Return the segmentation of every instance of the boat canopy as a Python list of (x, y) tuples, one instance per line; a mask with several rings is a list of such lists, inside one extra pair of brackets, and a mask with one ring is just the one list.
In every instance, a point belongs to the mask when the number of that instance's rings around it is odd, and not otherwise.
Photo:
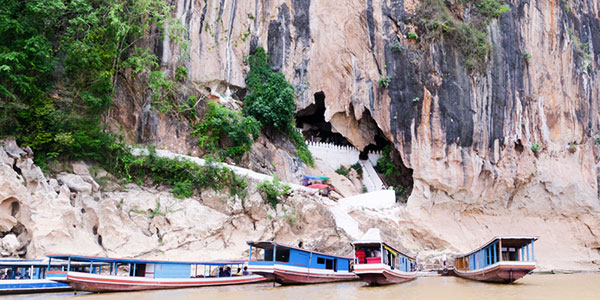
[(275, 246), (279, 248), (279, 247), (297, 250), (303, 252), (320, 254), (320, 255), (338, 258), (350, 259), (350, 260), (354, 258), (350, 257), (344, 256), (338, 256), (330, 254), (320, 252), (316, 251), (313, 251), (301, 248), (278, 243), (271, 241), (247, 241), (248, 246), (264, 249), (271, 249)]
[(223, 266), (235, 264), (243, 264), (247, 262), (244, 260), (230, 260), (203, 262), (179, 261), (150, 260), (137, 259), (121, 258), (113, 258), (103, 257), (89, 256), (73, 255), (56, 254), (47, 256), (51, 259), (57, 259), (74, 262), (85, 262), (89, 263), (91, 262), (114, 263), (137, 264), (186, 264), (195, 265), (218, 266)]
[(322, 181), (331, 179), (329, 178), (331, 177), (322, 176), (303, 176), (307, 179), (312, 180), (317, 180)]
[(415, 257), (398, 250), (382, 240), (380, 230), (376, 228), (370, 228), (361, 240), (352, 242), (350, 243), (354, 246), (367, 246), (365, 247), (379, 246), (381, 243), (385, 249), (389, 251), (395, 256), (401, 255), (406, 257), (411, 260), (415, 261), (416, 259)]
[(454, 255), (455, 258), (459, 258), (466, 257), (479, 251), (501, 240), (502, 247), (511, 247), (520, 248), (528, 244), (533, 241), (537, 241), (538, 237), (530, 236), (509, 236), (503, 237), (505, 236), (499, 237), (498, 236), (493, 238), (488, 242), (468, 253)]
[[(39, 259), (32, 259), (30, 260), (0, 260), (0, 268), (11, 267), (44, 267), (42, 268), (48, 267), (50, 261)], [(50, 262), (50, 266), (53, 267), (67, 266), (69, 262), (65, 261), (55, 261)], [(88, 266), (90, 263), (78, 262), (72, 262), (71, 265), (76, 266)]]

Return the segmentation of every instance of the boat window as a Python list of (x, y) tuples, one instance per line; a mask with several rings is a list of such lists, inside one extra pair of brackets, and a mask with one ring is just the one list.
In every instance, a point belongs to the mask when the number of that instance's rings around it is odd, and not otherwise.
[(264, 252), (264, 261), (273, 261), (273, 250), (272, 248), (270, 249), (265, 249)]
[(325, 264), (325, 259), (321, 257), (318, 257), (317, 260), (317, 264)]
[(331, 259), (327, 259), (325, 260), (326, 262), (326, 269), (330, 269), (333, 270), (333, 260)]
[(145, 274), (146, 268), (146, 264), (137, 264), (135, 270), (135, 276), (138, 277), (145, 277), (146, 273)]
[(289, 262), (290, 252), (290, 250), (285, 248), (279, 248), (279, 246), (276, 250), (276, 261), (283, 262)]

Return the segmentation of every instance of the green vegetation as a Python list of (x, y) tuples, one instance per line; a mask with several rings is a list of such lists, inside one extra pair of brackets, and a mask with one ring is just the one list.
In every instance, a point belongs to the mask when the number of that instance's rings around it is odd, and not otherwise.
[(345, 167), (341, 166), (339, 168), (335, 170), (336, 173), (343, 176), (347, 177), (348, 175), (348, 171)]
[(407, 37), (408, 39), (417, 40), (419, 39), (419, 37), (416, 33), (412, 32), (408, 32), (407, 35)]
[(193, 195), (194, 191), (192, 187), (192, 183), (189, 181), (184, 181), (182, 182), (175, 182), (173, 186), (172, 191), (173, 195), (177, 198), (182, 199), (190, 197)]
[(561, 0), (561, 2), (563, 5), (563, 7), (566, 13), (568, 14), (570, 11), (570, 6), (568, 2), (568, 0)]
[(308, 148), (304, 139), (301, 133), (294, 128), (289, 128), (288, 132), (290, 140), (294, 145), (297, 149), (296, 154), (302, 162), (314, 168), (314, 159), (312, 156), (312, 154)]
[(154, 149), (150, 149), (148, 156), (137, 157), (125, 153), (119, 156), (115, 163), (114, 173), (119, 175), (129, 181), (138, 178), (149, 180), (156, 184), (163, 184), (173, 188), (173, 193), (176, 197), (181, 198), (190, 197), (194, 191), (200, 191), (207, 188), (217, 191), (221, 191), (227, 187), (231, 196), (237, 196), (243, 200), (247, 194), (247, 183), (244, 178), (237, 176), (231, 169), (224, 168), (214, 161), (208, 160), (203, 167), (193, 162), (186, 160), (162, 158), (157, 156)]
[(400, 52), (406, 49), (405, 48), (403, 45), (401, 45), (399, 41), (395, 41), (390, 47), (391, 51), (394, 52)]
[(502, 5), (500, 1), (496, 0), (459, 0), (459, 3), (466, 5), (470, 8), (470, 15), (469, 22), (462, 22), (463, 17), (455, 17), (452, 13), (455, 9), (450, 9), (443, 0), (424, 0), (421, 5), (418, 12), (419, 22), (424, 32), (424, 40), (431, 40), (441, 38), (446, 38), (461, 54), (465, 60), (465, 65), (468, 71), (485, 70), (487, 57), (492, 48), (490, 44), (487, 40), (487, 33), (485, 28), (493, 18), (497, 18), (502, 14), (511, 9), (506, 5)]
[(574, 34), (572, 29), (570, 27), (568, 31), (570, 39), (573, 41), (574, 51), (577, 56), (581, 58), (582, 68), (585, 72), (592, 69), (592, 60), (590, 50), (589, 43), (582, 43), (577, 35)]
[(536, 154), (540, 151), (540, 144), (538, 143), (533, 143), (531, 146), (531, 151)]
[(285, 133), (289, 128), (294, 117), (295, 109), (294, 89), (286, 80), (282, 73), (276, 73), (271, 70), (268, 64), (268, 57), (264, 49), (259, 47), (254, 54), (251, 55), (248, 60), (250, 68), (246, 81), (249, 94), (244, 99), (244, 109), (246, 114), (254, 116), (264, 126), (271, 127)]
[(399, 182), (398, 178), (402, 176), (402, 173), (398, 167), (394, 163), (392, 157), (392, 148), (390, 145), (386, 145), (382, 151), (382, 156), (378, 159), (376, 169), (378, 172), (382, 174), (387, 184), (395, 190), (396, 196), (401, 202), (406, 202), (407, 196), (411, 194), (412, 187), (408, 187), (404, 186)]
[(528, 64), (532, 57), (532, 55), (526, 50), (522, 50), (522, 55), (524, 59)]
[(257, 188), (263, 195), (263, 198), (267, 204), (271, 205), (272, 208), (275, 208), (275, 206), (286, 198), (288, 193), (291, 188), (290, 186), (281, 183), (277, 177), (273, 176), (272, 182), (264, 181), (259, 184)]
[(362, 176), (363, 174), (363, 170), (362, 165), (358, 162), (356, 163), (352, 165), (351, 164), (351, 168), (356, 170), (359, 176)]
[(298, 157), (305, 163), (314, 167), (314, 161), (310, 152), (307, 147), (303, 137), (295, 128), (293, 122), (295, 110), (295, 105), (294, 90), (291, 84), (287, 82), (283, 74), (273, 72), (268, 64), (268, 55), (262, 47), (258, 47), (255, 53), (249, 56), (248, 61), (250, 68), (246, 81), (248, 93), (243, 102), (244, 110), (246, 114), (254, 117), (265, 127), (276, 130), (287, 135), (296, 148)]
[(226, 108), (215, 102), (209, 102), (207, 111), (204, 120), (200, 123), (196, 124), (193, 133), (198, 138), (199, 146), (209, 153), (213, 153), (219, 158), (229, 157), (236, 158), (240, 156), (251, 148), (253, 142), (259, 137), (261, 125), (254, 117), (250, 116), (245, 117), (240, 113)]
[(458, 2), (467, 3), (471, 3), (475, 5), (481, 15), (487, 18), (486, 21), (487, 23), (492, 18), (498, 18), (501, 14), (505, 12), (510, 11), (510, 9), (507, 5), (503, 5), (497, 0), (461, 0)]
[[(136, 208), (132, 208), (130, 211), (141, 215), (145, 215), (149, 218), (151, 219), (155, 217), (156, 216), (165, 216), (169, 212), (167, 211), (161, 211), (161, 205), (159, 201), (157, 199), (156, 203), (156, 207), (146, 212), (142, 210)], [(123, 200), (122, 198), (120, 204), (117, 205), (119, 206), (123, 205), (122, 204)]]
[[(139, 40), (150, 35), (152, 25), (163, 29), (168, 22), (171, 32), (160, 32), (176, 39), (176, 35), (182, 33), (180, 25), (173, 19), (169, 17), (172, 9), (164, 0), (127, 1), (123, 0), (90, 0), (70, 1), (56, 0), (18, 1), (0, 0), (0, 35), (4, 37), (0, 41), (0, 137), (15, 136), (19, 144), (30, 146), (34, 152), (36, 164), (44, 168), (51, 159), (87, 159), (97, 161), (108, 170), (122, 151), (119, 139), (114, 135), (106, 132), (101, 119), (112, 103), (115, 84), (123, 73), (129, 70), (139, 78), (146, 78), (151, 82), (150, 87), (152, 93), (168, 96), (172, 89), (157, 69), (157, 59), (148, 48), (137, 47)], [(162, 110), (167, 110), (169, 106), (161, 104)]]
[(388, 77), (384, 75), (381, 75), (379, 80), (378, 81), (378, 85), (382, 88), (386, 88), (388, 87), (390, 82), (391, 82), (391, 78)]
[(167, 212), (165, 211), (161, 211), (161, 205), (159, 201), (157, 199), (156, 202), (156, 207), (153, 209), (148, 213), (148, 217), (152, 219), (153, 218), (156, 216), (165, 216)]
[(166, 114), (172, 111), (174, 107), (174, 101), (176, 90), (178, 85), (175, 81), (168, 78), (164, 75), (162, 71), (159, 70), (150, 72), (150, 78), (148, 84), (151, 94), (153, 100), (152, 105), (154, 107), (162, 113)]
[(349, 173), (351, 169), (357, 170), (356, 171), (359, 176), (362, 176), (363, 172), (363, 170), (361, 164), (358, 162), (349, 167), (349, 168), (342, 166), (341, 166), (337, 169), (334, 171), (338, 174), (349, 178)]
[(412, 99), (412, 102), (419, 102), (420, 100), (420, 98), (418, 97), (416, 97)]
[(182, 66), (178, 66), (176, 69), (175, 76), (175, 80), (178, 82), (185, 82), (188, 76), (188, 71), (186, 67)]

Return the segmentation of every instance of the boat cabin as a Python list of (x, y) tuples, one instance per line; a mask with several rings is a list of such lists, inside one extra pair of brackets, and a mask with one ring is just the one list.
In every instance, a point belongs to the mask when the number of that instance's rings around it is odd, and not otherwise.
[[(66, 267), (62, 271), (73, 271), (116, 276), (124, 272), (131, 277), (160, 278), (198, 278), (221, 277), (229, 277), (242, 275), (242, 271), (245, 261), (225, 261), (203, 262), (187, 262), (133, 259), (125, 259), (72, 255), (49, 255), (49, 263), (58, 260), (66, 262)], [(85, 267), (72, 265), (73, 263), (86, 264)]]
[(406, 255), (383, 242), (379, 241), (361, 241), (352, 243), (355, 255), (354, 264), (384, 264), (389, 266), (393, 270), (399, 270), (405, 272), (411, 272), (416, 271), (416, 258)]
[[(40, 279), (46, 278), (46, 271), (63, 270), (68, 266), (66, 262), (57, 261), (51, 262), (40, 259), (0, 259), (0, 280), (9, 280)], [(86, 268), (87, 264), (82, 265), (74, 262), (71, 266), (72, 269), (82, 270)]]
[(455, 268), (459, 270), (474, 270), (484, 268), (502, 261), (525, 262), (531, 262), (535, 261), (534, 242), (538, 237), (496, 237), (489, 242), (469, 253), (461, 255), (455, 257)]
[(280, 263), (309, 268), (331, 270), (335, 272), (342, 271), (349, 272), (352, 258), (347, 257), (335, 256), (291, 246), (284, 245), (269, 241), (253, 242), (246, 242), (250, 246), (249, 253), (249, 265), (271, 265), (275, 263)]

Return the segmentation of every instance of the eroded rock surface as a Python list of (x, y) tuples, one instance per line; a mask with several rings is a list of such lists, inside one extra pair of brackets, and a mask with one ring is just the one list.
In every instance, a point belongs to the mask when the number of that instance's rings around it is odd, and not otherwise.
[(600, 263), (600, 214), (594, 210), (556, 214), (543, 210), (536, 214), (514, 206), (510, 208), (493, 206), (495, 214), (477, 209), (459, 213), (449, 208), (447, 203), (434, 204), (428, 210), (416, 205), (370, 208), (367, 200), (364, 206), (345, 207), (299, 188), (292, 191), (286, 201), (274, 208), (267, 206), (256, 188), (258, 181), (250, 180), (249, 196), (242, 202), (224, 193), (205, 190), (198, 197), (175, 199), (169, 189), (161, 187), (146, 187), (130, 184), (120, 189), (105, 189), (77, 192), (58, 180), (45, 178), (35, 184), (25, 182), (17, 169), (12, 168), (21, 161), (29, 159), (23, 154), (10, 154), (3, 145), (0, 150), (0, 255), (39, 258), (51, 253), (68, 253), (105, 256), (200, 260), (223, 259), (243, 259), (247, 257), (247, 240), (274, 240), (285, 244), (296, 245), (301, 241), (305, 248), (346, 255), (351, 255), (350, 241), (373, 227), (379, 228), (387, 240), (410, 253), (417, 254), (423, 268), (437, 268), (441, 253), (467, 252), (497, 235), (528, 235), (539, 236), (535, 252), (539, 270), (597, 270)]

